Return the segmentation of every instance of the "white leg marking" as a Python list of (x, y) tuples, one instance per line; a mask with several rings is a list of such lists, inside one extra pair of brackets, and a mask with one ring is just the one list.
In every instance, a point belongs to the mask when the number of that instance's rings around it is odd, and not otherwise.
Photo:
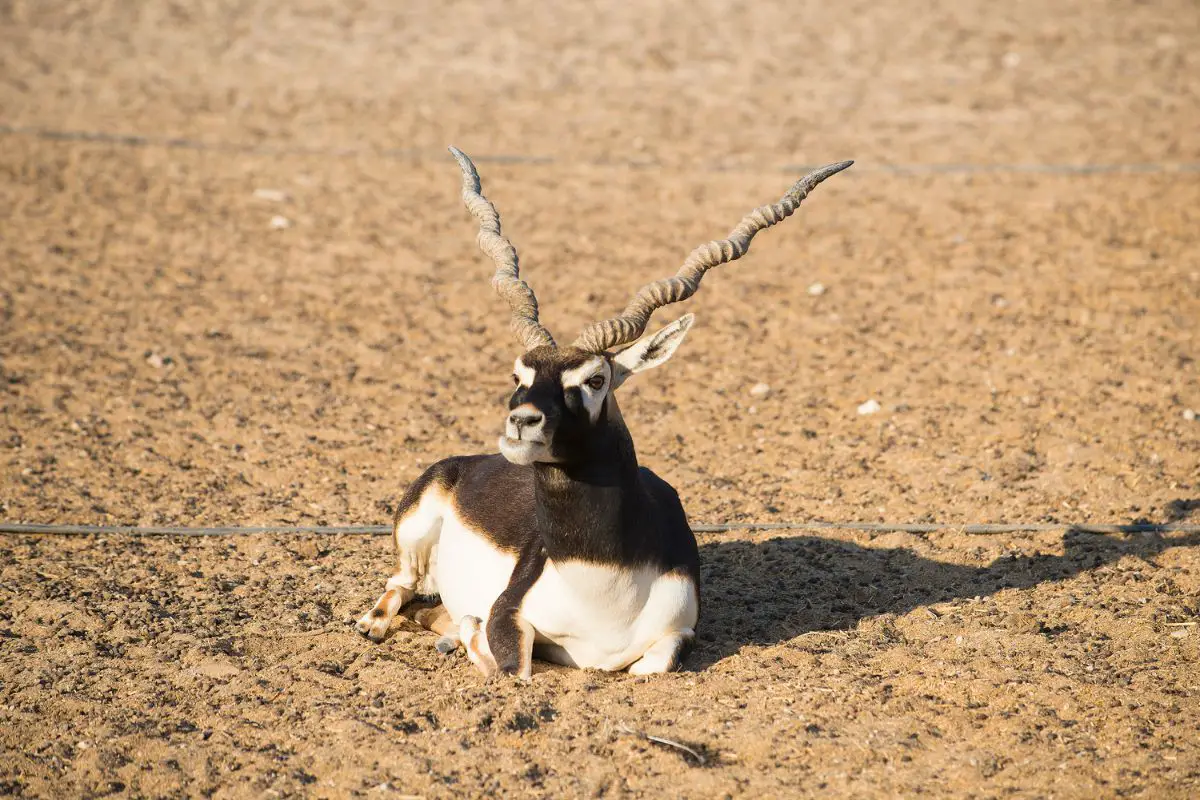
[(642, 657), (628, 667), (629, 674), (638, 675), (667, 673), (677, 668), (681, 651), (688, 641), (693, 638), (694, 632), (690, 629), (670, 633), (659, 639), (644, 653)]
[(519, 667), (516, 677), (520, 680), (526, 682), (531, 681), (532, 673), (533, 650), (535, 639), (535, 631), (532, 625), (518, 615), (515, 621), (519, 629), (520, 653)]
[(478, 617), (468, 615), (463, 617), (460, 623), (459, 637), (465, 647), (467, 655), (470, 660), (487, 679), (497, 672), (497, 668), (486, 639), (486, 633), (482, 626), (482, 620)]

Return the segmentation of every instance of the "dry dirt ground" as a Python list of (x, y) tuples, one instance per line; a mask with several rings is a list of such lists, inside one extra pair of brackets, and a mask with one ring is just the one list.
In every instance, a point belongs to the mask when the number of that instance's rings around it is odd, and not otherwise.
[[(382, 524), (406, 483), (439, 457), (492, 448), (516, 351), (464, 209), (448, 142), (475, 155), (552, 328), (563, 335), (619, 308), (639, 283), (671, 273), (692, 245), (725, 232), (749, 207), (776, 198), (807, 165), (858, 158), (741, 261), (713, 272), (689, 307), (700, 320), (674, 362), (621, 391), (642, 460), (678, 487), (693, 521), (1196, 522), (1200, 516), (1200, 322), (1200, 12), (1192, 0), (742, 4), (724, 2), (622, 4), (302, 2), (0, 2), (0, 518), (12, 522), (161, 525)], [(79, 538), (0, 536), (0, 793), (21, 796), (496, 796), (1195, 797), (1200, 790), (1200, 556), (1197, 534), (878, 535), (836, 531), (703, 534), (705, 605), (698, 645), (679, 674), (644, 679), (540, 667), (531, 685), (480, 681), (463, 658), (437, 656), (429, 636), (401, 625), (383, 645), (368, 645), (342, 624), (374, 602), (391, 563), (385, 537)], [(694, 756), (638, 732), (687, 744)]]

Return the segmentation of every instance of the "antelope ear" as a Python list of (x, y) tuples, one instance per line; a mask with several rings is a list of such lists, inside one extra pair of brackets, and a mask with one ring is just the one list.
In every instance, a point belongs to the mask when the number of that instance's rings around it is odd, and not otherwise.
[(616, 389), (631, 375), (656, 367), (670, 359), (682, 342), (694, 321), (694, 315), (689, 313), (651, 336), (644, 338), (612, 357), (613, 370), (612, 389)]

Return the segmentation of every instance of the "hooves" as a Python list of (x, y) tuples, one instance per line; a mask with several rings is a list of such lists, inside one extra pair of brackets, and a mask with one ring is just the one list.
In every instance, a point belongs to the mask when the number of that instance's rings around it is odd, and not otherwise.
[[(531, 628), (517, 632), (521, 650), (515, 653), (501, 641), (500, 659), (490, 646), (485, 626), (479, 617), (467, 615), (455, 625), (444, 606), (437, 606), (418, 609), (411, 618), (424, 628), (439, 635), (434, 645), (437, 652), (448, 656), (463, 648), (469, 661), (487, 680), (499, 675), (511, 675), (522, 681), (530, 681), (532, 673), (532, 644), (534, 633)], [(626, 668), (630, 675), (646, 675), (667, 673), (678, 669), (683, 655), (694, 638), (694, 633), (690, 628), (666, 634), (654, 643), (636, 660)], [(375, 643), (383, 642), (397, 611), (395, 598), (386, 593), (378, 603), (357, 621), (354, 629)]]
[[(417, 610), (411, 618), (424, 628), (438, 634), (435, 644), (437, 652), (448, 656), (463, 648), (469, 661), (487, 680), (499, 675), (511, 675), (522, 681), (530, 681), (532, 673), (532, 653), (525, 650), (526, 645), (532, 649), (532, 628), (519, 637), (522, 647), (520, 653), (510, 653), (511, 648), (500, 647), (506, 654), (501, 664), (489, 644), (486, 630), (480, 617), (467, 615), (455, 624), (444, 607), (439, 605)], [(654, 643), (636, 660), (626, 668), (630, 675), (662, 674), (678, 669), (682, 657), (694, 637), (692, 629), (670, 632)], [(355, 623), (355, 629), (369, 640), (378, 643), (384, 640), (398, 609), (395, 598), (386, 593), (378, 603)]]
[[(419, 609), (411, 615), (413, 620), (427, 630), (440, 634), (434, 648), (443, 655), (450, 655), (457, 651), (461, 644), (462, 624), (455, 625), (443, 605)], [(360, 618), (355, 625), (356, 631), (376, 644), (383, 641), (398, 610), (395, 606), (394, 598), (385, 594), (374, 607)], [(478, 618), (472, 617), (478, 629)]]
[(393, 576), (386, 585), (386, 589), (373, 608), (361, 617), (355, 625), (356, 630), (370, 640), (378, 643), (384, 639), (391, 624), (398, 611), (414, 598), (415, 592), (402, 585), (397, 576)]
[(386, 616), (385, 610), (377, 606), (360, 618), (355, 625), (356, 631), (371, 641), (378, 643), (384, 639), (392, 621), (390, 617)]
[[(480, 617), (465, 616), (457, 626), (453, 625), (443, 606), (419, 609), (411, 618), (423, 627), (440, 635), (435, 644), (435, 650), (444, 655), (450, 655), (456, 652), (460, 647), (464, 647), (469, 660), (487, 678), (502, 672), (516, 675), (514, 671), (498, 669), (488, 646)], [(361, 635), (376, 643), (382, 642), (386, 636), (395, 613), (389, 614), (387, 599), (382, 597), (380, 602), (357, 621), (355, 628)]]

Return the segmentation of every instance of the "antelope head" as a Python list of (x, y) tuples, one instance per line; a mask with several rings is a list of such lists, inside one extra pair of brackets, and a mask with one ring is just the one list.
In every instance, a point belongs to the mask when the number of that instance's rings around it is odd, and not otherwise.
[(578, 462), (588, 457), (588, 441), (608, 425), (621, 423), (613, 392), (631, 376), (664, 363), (675, 353), (695, 319), (689, 313), (651, 336), (642, 338), (652, 313), (660, 307), (691, 298), (707, 270), (745, 255), (755, 234), (791, 216), (811, 190), (827, 178), (851, 166), (851, 160), (825, 166), (795, 183), (777, 203), (760, 207), (747, 214), (725, 239), (707, 242), (694, 249), (674, 276), (642, 286), (620, 315), (588, 325), (571, 345), (559, 348), (548, 330), (539, 322), (537, 300), (530, 286), (520, 278), (517, 251), (502, 233), (497, 208), (482, 195), (479, 175), (471, 159), (453, 146), (450, 150), (462, 170), (464, 204), (479, 223), (478, 245), (496, 264), (492, 285), (511, 308), (511, 327), (525, 350), (515, 361), (513, 375), (515, 385), (498, 448), (509, 461), (518, 464)]

